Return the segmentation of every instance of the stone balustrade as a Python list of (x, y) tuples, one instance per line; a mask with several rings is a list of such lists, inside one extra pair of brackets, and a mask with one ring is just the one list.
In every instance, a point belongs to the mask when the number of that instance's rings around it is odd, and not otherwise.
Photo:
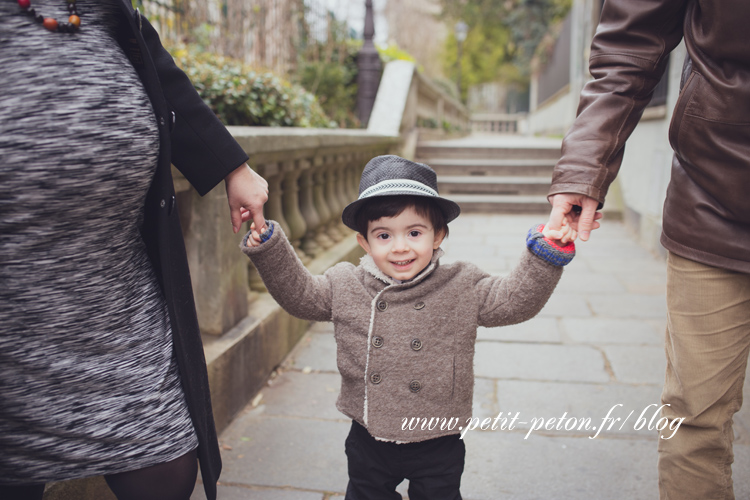
[(471, 114), (471, 130), (475, 132), (511, 134), (526, 134), (528, 128), (525, 114), (478, 113)]

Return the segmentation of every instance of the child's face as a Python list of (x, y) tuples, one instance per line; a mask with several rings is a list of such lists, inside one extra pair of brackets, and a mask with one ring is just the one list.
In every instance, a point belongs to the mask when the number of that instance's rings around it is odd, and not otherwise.
[(444, 234), (436, 234), (429, 219), (418, 214), (413, 207), (407, 207), (402, 213), (394, 217), (385, 217), (368, 223), (367, 239), (357, 233), (357, 240), (362, 247), (373, 259), (380, 271), (394, 279), (402, 281), (411, 279), (429, 265), (434, 250), (438, 248), (442, 242)]

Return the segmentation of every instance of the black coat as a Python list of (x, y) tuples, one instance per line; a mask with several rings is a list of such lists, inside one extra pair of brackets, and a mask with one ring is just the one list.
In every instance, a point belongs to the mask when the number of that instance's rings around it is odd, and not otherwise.
[(158, 165), (145, 202), (145, 217), (141, 232), (166, 300), (173, 334), (173, 344), (188, 408), (199, 440), (198, 456), (207, 499), (216, 498), (216, 484), (222, 468), (211, 405), (205, 359), (194, 302), (185, 247), (179, 220), (171, 171), (172, 162), (201, 195), (206, 194), (229, 173), (247, 161), (248, 157), (209, 108), (203, 102), (187, 77), (174, 63), (171, 57), (162, 46), (156, 31), (138, 11), (134, 11), (129, 0), (120, 0), (122, 13), (117, 32), (118, 41), (138, 73), (152, 104), (159, 125), (160, 145)]

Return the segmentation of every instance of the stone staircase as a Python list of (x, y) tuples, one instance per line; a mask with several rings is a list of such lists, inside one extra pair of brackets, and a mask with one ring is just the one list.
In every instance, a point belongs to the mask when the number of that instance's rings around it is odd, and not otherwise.
[(549, 213), (550, 206), (546, 198), (550, 185), (553, 168), (560, 156), (560, 141), (513, 136), (501, 136), (470, 137), (456, 140), (421, 142), (417, 147), (416, 160), (428, 164), (437, 172), (440, 194), (458, 203), (464, 212), (532, 214)]

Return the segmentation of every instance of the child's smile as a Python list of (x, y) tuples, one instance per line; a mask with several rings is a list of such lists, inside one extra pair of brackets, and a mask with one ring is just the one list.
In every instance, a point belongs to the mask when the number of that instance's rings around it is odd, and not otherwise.
[(413, 207), (407, 207), (403, 212), (394, 217), (385, 217), (368, 223), (367, 239), (358, 233), (357, 238), (360, 244), (373, 259), (378, 268), (385, 274), (399, 281), (410, 280), (430, 264), (434, 249), (438, 248), (444, 238), (442, 233), (436, 235), (429, 219), (417, 213)]

